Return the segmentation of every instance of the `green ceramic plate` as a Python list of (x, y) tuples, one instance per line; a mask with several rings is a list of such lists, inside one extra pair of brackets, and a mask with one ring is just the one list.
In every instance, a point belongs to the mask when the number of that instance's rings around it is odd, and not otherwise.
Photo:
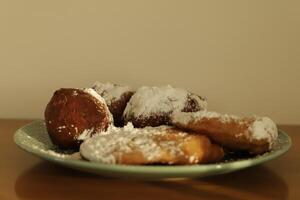
[(150, 166), (120, 165), (102, 164), (79, 159), (78, 153), (77, 154), (66, 154), (66, 156), (61, 156), (61, 153), (56, 153), (56, 151), (48, 136), (44, 123), (41, 119), (40, 121), (35, 121), (17, 130), (14, 136), (14, 140), (17, 145), (26, 151), (47, 160), (70, 168), (111, 177), (127, 178), (150, 179), (175, 178), (184, 178), (201, 177), (226, 173), (257, 165), (278, 157), (288, 151), (291, 145), (291, 140), (289, 136), (280, 130), (278, 141), (275, 147), (272, 151), (256, 157), (228, 158), (222, 162), (214, 164), (207, 164), (184, 166), (168, 166), (156, 165)]

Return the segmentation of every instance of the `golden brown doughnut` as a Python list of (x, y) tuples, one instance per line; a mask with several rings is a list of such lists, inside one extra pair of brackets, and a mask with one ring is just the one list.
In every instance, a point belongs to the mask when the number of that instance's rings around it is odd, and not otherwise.
[(225, 115), (214, 112), (206, 111), (201, 111), (193, 113), (174, 112), (172, 116), (172, 124), (179, 128), (208, 136), (211, 140), (220, 145), (232, 150), (244, 150), (249, 152), (253, 154), (260, 154), (270, 150), (276, 141), (278, 135), (277, 130), (276, 124), (270, 119), (266, 117), (261, 117), (241, 118), (236, 116), (230, 115)]
[(178, 129), (167, 126), (152, 127), (138, 128), (134, 128), (130, 122), (123, 128), (110, 127), (107, 132), (97, 134), (83, 142), (80, 147), (80, 152), (83, 158), (94, 162), (98, 162), (110, 164), (181, 164), (191, 164), (215, 162), (221, 160), (224, 155), (223, 149), (219, 146), (211, 143), (207, 137), (203, 135), (187, 133)]

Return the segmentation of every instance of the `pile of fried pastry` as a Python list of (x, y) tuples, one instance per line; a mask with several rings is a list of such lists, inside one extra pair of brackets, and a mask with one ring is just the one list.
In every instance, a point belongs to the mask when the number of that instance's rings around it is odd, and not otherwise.
[(276, 124), (269, 117), (242, 117), (214, 112), (207, 110), (207, 99), (183, 89), (170, 86), (150, 87), (143, 86), (135, 90), (130, 87), (116, 84), (95, 82), (92, 87), (83, 89), (71, 88), (63, 88), (56, 91), (47, 106), (45, 112), (45, 121), (48, 133), (52, 142), (62, 150), (72, 150), (79, 151), (82, 158), (89, 161), (110, 164), (127, 164), (138, 165), (153, 164), (182, 165), (219, 162), (223, 160), (224, 156), (233, 152), (245, 152), (250, 155), (262, 154), (271, 150), (276, 142), (278, 135)]

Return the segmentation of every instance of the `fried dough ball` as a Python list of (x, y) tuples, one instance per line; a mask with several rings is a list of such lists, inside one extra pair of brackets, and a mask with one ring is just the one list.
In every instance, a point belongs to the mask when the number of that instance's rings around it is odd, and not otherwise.
[(47, 106), (44, 114), (45, 118), (45, 121), (48, 133), (53, 143), (63, 149), (77, 149), (82, 141), (96, 132), (101, 131), (105, 131), (112, 122), (112, 117), (103, 98), (92, 89), (86, 89), (82, 90), (80, 89), (64, 88), (56, 91)]
[(114, 120), (114, 125), (118, 127), (124, 126), (124, 121), (122, 116), (125, 108), (127, 104), (134, 92), (129, 86), (124, 86), (116, 84), (110, 83), (105, 83), (95, 82), (93, 86), (92, 87), (96, 92), (104, 98), (111, 113), (112, 113)]
[(206, 99), (204, 98), (189, 92), (183, 89), (177, 88), (167, 85), (168, 86), (156, 87), (142, 87), (138, 89), (128, 102), (123, 114), (124, 119), (125, 123), (132, 122), (135, 127), (155, 126), (166, 125), (171, 125), (170, 116), (173, 111), (193, 112), (201, 110), (206, 109), (207, 105)]

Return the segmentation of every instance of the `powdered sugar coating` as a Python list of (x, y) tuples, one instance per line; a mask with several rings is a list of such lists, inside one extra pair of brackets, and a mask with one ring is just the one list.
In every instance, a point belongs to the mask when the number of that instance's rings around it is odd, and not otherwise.
[(270, 147), (272, 147), (278, 136), (278, 132), (276, 124), (270, 118), (266, 117), (256, 117), (255, 120), (249, 128), (251, 135), (252, 138), (257, 140), (266, 139), (267, 139), (269, 144), (270, 144)]
[(225, 124), (228, 123), (234, 123), (248, 127), (244, 132), (240, 133), (237, 137), (242, 136), (248, 137), (250, 141), (255, 140), (267, 140), (268, 143), (271, 149), (278, 136), (278, 133), (276, 125), (270, 118), (266, 117), (260, 117), (256, 116), (251, 118), (242, 118), (234, 115), (222, 114), (216, 112), (210, 111), (200, 111), (198, 112), (189, 113), (179, 112), (174, 112), (171, 118), (173, 124), (179, 123), (185, 125), (206, 119), (215, 119)]
[(95, 98), (102, 103), (106, 104), (106, 103), (103, 97), (100, 96), (94, 89), (90, 88), (84, 88), (83, 91), (89, 94)]
[(90, 88), (84, 88), (83, 91), (89, 94), (95, 98), (101, 103), (104, 105), (104, 108), (106, 111), (107, 114), (108, 112), (109, 118), (110, 123), (113, 123), (113, 117), (110, 111), (104, 98), (99, 95), (94, 89)]
[[(144, 158), (151, 162), (151, 160), (155, 160), (160, 154), (162, 148), (172, 154), (184, 154), (180, 148), (180, 143), (179, 145), (174, 142), (170, 141), (165, 141), (157, 142), (153, 137), (163, 135), (172, 127), (167, 126), (151, 127), (146, 127), (142, 129), (134, 128), (132, 124), (128, 123), (125, 127), (119, 128), (111, 126), (107, 131), (95, 135), (91, 138), (87, 139), (80, 147), (80, 152), (83, 157), (87, 159), (92, 161), (104, 163), (111, 164), (117, 163), (117, 159), (124, 153), (132, 152), (133, 150), (137, 150), (141, 152)], [(187, 135), (185, 132), (180, 132), (179, 135), (183, 137)]]
[(128, 86), (123, 86), (115, 84), (109, 82), (105, 83), (101, 83), (97, 81), (93, 84), (92, 88), (97, 92), (97, 93), (103, 97), (108, 105), (111, 105), (113, 101), (116, 101), (120, 99), (123, 94), (127, 92), (131, 92), (133, 90)]
[(93, 128), (91, 129), (86, 129), (76, 138), (79, 140), (85, 140), (91, 137), (93, 133), (94, 129)]
[(233, 121), (237, 121), (240, 119), (239, 117), (234, 115), (222, 114), (216, 112), (204, 110), (203, 111), (193, 112), (185, 113), (187, 112), (182, 112), (178, 111), (173, 113), (171, 117), (172, 118), (172, 122), (176, 123), (187, 124), (193, 121), (197, 120), (206, 119), (210, 119), (214, 118), (220, 121), (220, 122), (227, 123)]
[[(71, 156), (67, 154), (59, 153), (52, 150), (44, 150), (40, 148), (37, 147), (36, 149), (37, 149), (45, 154), (50, 155), (48, 156), (52, 156), (54, 157), (63, 159), (68, 158), (72, 157)], [(34, 146), (33, 148), (35, 148)]]
[[(146, 86), (139, 88), (129, 101), (125, 109), (123, 114), (125, 118), (131, 115), (135, 117), (144, 116), (148, 116), (155, 113), (170, 113), (174, 111), (181, 111), (185, 108), (189, 94), (191, 97), (191, 93), (183, 89), (177, 88), (167, 85), (168, 86), (154, 87), (148, 87)], [(207, 103), (205, 99), (203, 99), (196, 95), (193, 95), (200, 108), (199, 110), (206, 109)]]

